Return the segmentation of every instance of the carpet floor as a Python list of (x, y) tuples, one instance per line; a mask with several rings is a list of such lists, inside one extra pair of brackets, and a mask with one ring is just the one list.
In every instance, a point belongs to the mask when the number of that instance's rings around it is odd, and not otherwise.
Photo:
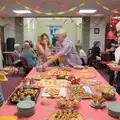
[(8, 98), (19, 84), (20, 84), (24, 77), (24, 75), (22, 74), (9, 74), (8, 76), (7, 74), (8, 81), (6, 82), (2, 82), (1, 84), (4, 97), (5, 100), (9, 99)]

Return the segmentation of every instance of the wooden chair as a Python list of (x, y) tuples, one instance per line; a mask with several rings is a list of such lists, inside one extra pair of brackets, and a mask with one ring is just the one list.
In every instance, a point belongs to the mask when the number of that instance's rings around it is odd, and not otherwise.
[(92, 49), (88, 49), (88, 58), (87, 65), (95, 67), (97, 69), (101, 69), (101, 61), (99, 60), (94, 60), (93, 56), (92, 55)]
[(20, 55), (20, 59), (24, 69), (25, 76), (31, 71), (32, 67), (29, 66), (25, 57), (21, 56)]

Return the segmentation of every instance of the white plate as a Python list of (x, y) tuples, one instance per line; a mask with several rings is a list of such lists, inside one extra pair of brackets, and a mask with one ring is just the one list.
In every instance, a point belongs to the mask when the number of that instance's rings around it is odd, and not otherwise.
[[(59, 96), (64, 96), (65, 98), (66, 94), (66, 88), (60, 88)], [(48, 93), (45, 92), (47, 88), (44, 88), (42, 92), (42, 97), (51, 97)], [(58, 96), (54, 96), (52, 97), (57, 97)]]
[(79, 65), (75, 65), (74, 68), (77, 69), (83, 69), (83, 66)]
[(102, 103), (98, 105), (95, 105), (93, 101), (91, 101), (90, 104), (90, 106), (97, 109), (104, 108), (106, 106), (105, 103)]
[(83, 87), (85, 91), (86, 92), (92, 94), (94, 94), (90, 87), (86, 85), (83, 86)]

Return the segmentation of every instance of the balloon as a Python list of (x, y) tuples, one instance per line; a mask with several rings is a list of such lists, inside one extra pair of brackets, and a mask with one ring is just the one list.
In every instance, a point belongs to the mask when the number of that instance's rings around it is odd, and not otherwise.
[(110, 23), (111, 23), (112, 27), (115, 27), (116, 25), (119, 21), (118, 19), (112, 19)]
[(113, 31), (109, 31), (107, 34), (107, 39), (114, 39), (115, 36)]

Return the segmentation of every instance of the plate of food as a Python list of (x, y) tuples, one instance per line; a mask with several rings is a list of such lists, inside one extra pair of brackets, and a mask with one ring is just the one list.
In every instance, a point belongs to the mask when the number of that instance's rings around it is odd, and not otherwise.
[(85, 120), (85, 119), (78, 111), (74, 110), (69, 110), (65, 109), (67, 110), (60, 110), (56, 112), (54, 112), (49, 116), (47, 120)]
[(82, 69), (85, 68), (81, 65), (75, 65), (74, 68), (77, 69)]
[(38, 97), (40, 93), (40, 88), (35, 88), (27, 89), (23, 88), (19, 88), (15, 90), (15, 91), (11, 96), (8, 101), (8, 102), (12, 104), (16, 104), (22, 100), (26, 100), (27, 99), (32, 100), (36, 102), (37, 102)]
[(71, 84), (79, 84), (80, 82), (80, 76), (70, 75), (69, 75), (65, 77), (67, 80), (71, 82)]
[(89, 72), (87, 73), (81, 73), (78, 75), (82, 78), (87, 79), (91, 79), (96, 77), (96, 74), (94, 73)]
[(40, 74), (42, 75), (37, 75), (32, 77), (32, 79), (36, 80), (40, 81), (38, 80), (46, 79), (50, 79), (52, 77), (50, 75), (44, 74)]
[(63, 66), (61, 69), (64, 71), (68, 71), (68, 72), (72, 70), (72, 68), (67, 66)]
[(41, 80), (40, 76), (36, 75), (37, 76), (32, 76), (31, 79), (39, 81), (40, 80)]
[(66, 96), (66, 89), (64, 88), (44, 88), (42, 93), (42, 97), (55, 97), (62, 96)]
[(100, 103), (102, 104), (96, 103), (95, 104), (92, 100), (90, 103), (91, 108), (92, 107), (98, 109), (104, 108), (106, 106), (105, 103)]
[(5, 75), (9, 74), (8, 73), (4, 71), (0, 71), (0, 73), (3, 73)]
[(56, 99), (57, 103), (57, 107), (60, 108), (66, 109), (65, 108), (67, 109), (70, 108), (78, 108), (79, 104), (80, 101), (72, 99), (66, 99), (66, 97), (61, 96)]
[(72, 99), (78, 100), (78, 101), (82, 99), (89, 99), (92, 97), (90, 96), (94, 94), (92, 90), (89, 86), (83, 85), (69, 85), (69, 90), (68, 88), (69, 92), (68, 90), (69, 94), (69, 98)]
[(102, 84), (100, 81), (91, 79), (92, 80), (83, 80), (82, 83), (86, 85), (93, 86), (94, 86)]
[(48, 70), (48, 75), (53, 76), (55, 76), (59, 74), (59, 69), (57, 68), (50, 68), (49, 72)]
[(88, 73), (90, 71), (87, 69), (83, 69), (79, 71), (82, 73)]
[(96, 95), (92, 95), (91, 97), (92, 101), (90, 102), (90, 106), (96, 108), (97, 109), (104, 108), (106, 106), (104, 102), (105, 102), (105, 100), (103, 96)]
[(3, 68), (4, 71), (11, 72), (17, 72), (19, 70), (17, 68), (13, 67), (7, 67)]
[(66, 80), (55, 80), (49, 79), (51, 80), (43, 80), (39, 81), (38, 86), (48, 88), (48, 87), (53, 88), (60, 88), (67, 87), (68, 86), (70, 82)]
[(66, 75), (67, 77), (67, 72), (65, 71), (61, 71), (57, 74), (59, 75), (56, 75), (56, 78), (59, 79), (65, 79)]
[(104, 87), (102, 90), (102, 96), (107, 100), (115, 100), (115, 91), (113, 87), (111, 86), (106, 86), (108, 87)]

